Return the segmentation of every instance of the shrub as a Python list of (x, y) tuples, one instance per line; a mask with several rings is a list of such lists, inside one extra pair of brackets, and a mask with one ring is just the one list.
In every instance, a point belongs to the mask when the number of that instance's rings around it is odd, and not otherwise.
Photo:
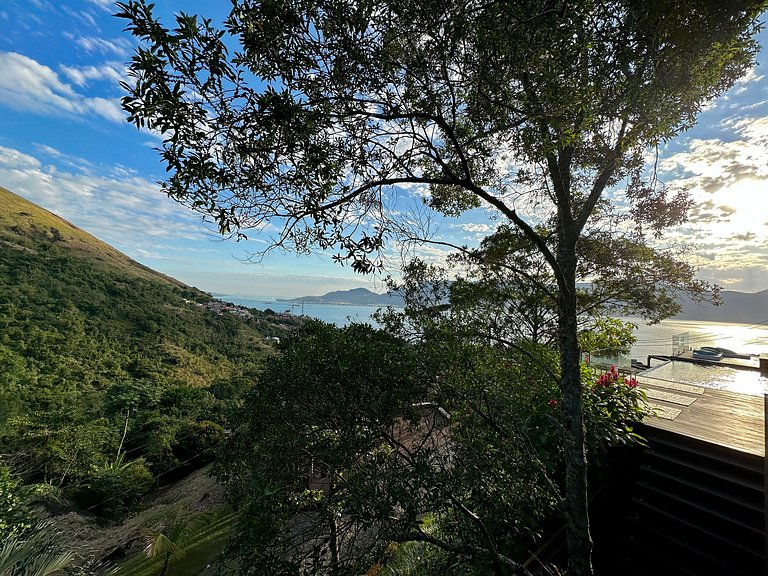
[(0, 534), (7, 538), (18, 536), (28, 531), (36, 522), (34, 518), (26, 505), (26, 501), (31, 494), (32, 490), (23, 486), (12, 477), (7, 467), (0, 465)]
[(88, 509), (111, 520), (118, 520), (136, 507), (141, 496), (145, 494), (154, 485), (154, 479), (142, 457), (126, 463), (121, 455), (115, 462), (94, 468), (87, 484), (76, 495), (80, 503)]

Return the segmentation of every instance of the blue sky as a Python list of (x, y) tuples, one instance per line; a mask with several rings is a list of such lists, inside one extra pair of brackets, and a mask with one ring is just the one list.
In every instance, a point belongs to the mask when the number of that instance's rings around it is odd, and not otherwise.
[[(384, 289), (380, 280), (360, 276), (322, 256), (300, 256), (275, 253), (259, 264), (243, 262), (258, 245), (221, 239), (189, 211), (164, 197), (156, 183), (165, 174), (153, 147), (159, 144), (157, 137), (126, 124), (119, 104), (121, 79), (132, 51), (132, 40), (123, 30), (124, 22), (112, 17), (114, 3), (104, 0), (4, 0), (0, 5), (0, 180), (0, 185), (58, 214), (148, 266), (208, 291), (230, 294), (291, 297), (363, 286), (376, 290)], [(688, 186), (697, 203), (689, 223), (667, 234), (670, 240), (694, 240), (699, 247), (690, 256), (700, 268), (700, 276), (732, 290), (753, 291), (768, 289), (768, 89), (768, 49), (759, 54), (758, 66), (727, 94), (704, 110), (696, 127), (660, 151), (659, 168), (664, 181)], [(455, 242), (472, 243), (492, 229), (486, 214), (476, 211), (457, 220), (441, 222), (440, 236)], [(229, 1), (156, 2), (160, 15), (178, 9), (222, 17)], [(434, 250), (424, 254), (438, 260), (444, 255)], [(768, 44), (768, 33), (759, 35), (763, 45)]]

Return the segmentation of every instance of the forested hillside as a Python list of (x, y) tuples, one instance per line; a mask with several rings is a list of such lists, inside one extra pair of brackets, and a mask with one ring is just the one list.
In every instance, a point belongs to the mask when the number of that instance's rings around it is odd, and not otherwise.
[[(215, 311), (206, 306), (211, 296), (148, 269), (63, 220), (0, 187), (0, 361), (0, 485), (0, 498), (10, 498), (10, 487), (38, 484), (72, 499), (85, 510), (117, 519), (133, 506), (141, 494), (210, 459), (228, 424), (228, 412), (253, 383), (271, 347), (263, 336), (282, 336), (290, 330), (287, 321), (255, 311)], [(19, 511), (16, 520), (0, 517), (0, 530), (20, 529), (26, 511)]]

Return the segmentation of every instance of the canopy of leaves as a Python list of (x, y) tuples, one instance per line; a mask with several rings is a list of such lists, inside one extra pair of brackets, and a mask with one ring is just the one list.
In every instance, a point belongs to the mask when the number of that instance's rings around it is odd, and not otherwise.
[[(162, 160), (170, 174), (163, 187), (169, 195), (217, 222), (222, 233), (237, 234), (272, 223), (278, 231), (266, 248), (337, 249), (336, 258), (365, 273), (380, 265), (381, 250), (389, 236), (430, 242), (429, 229), (408, 213), (408, 199), (422, 198), (429, 208), (449, 217), (480, 205), (521, 233), (548, 266), (557, 289), (547, 296), (556, 301), (566, 464), (569, 572), (576, 576), (590, 573), (582, 392), (577, 334), (577, 277), (592, 266), (599, 286), (610, 285), (609, 272), (618, 263), (642, 261), (629, 269), (629, 303), (660, 304), (654, 320), (675, 309), (669, 289), (698, 288), (688, 268), (660, 287), (643, 279), (647, 262), (664, 272), (678, 268), (675, 257), (648, 251), (646, 238), (686, 219), (687, 194), (668, 190), (644, 167), (644, 152), (689, 129), (704, 104), (727, 89), (751, 66), (757, 46), (753, 39), (765, 1), (705, 2), (686, 0), (467, 2), (462, 1), (236, 0), (221, 31), (211, 21), (180, 13), (173, 29), (159, 23), (143, 0), (118, 3), (129, 30), (141, 43), (132, 59), (123, 105), (133, 123), (163, 132)], [(422, 185), (412, 197), (406, 185)]]
[[(241, 574), (355, 574), (390, 561), (393, 542), (421, 542), (447, 562), (440, 564), (442, 574), (504, 573), (526, 558), (528, 549), (538, 541), (544, 521), (555, 515), (562, 493), (563, 460), (557, 380), (550, 373), (557, 356), (533, 345), (525, 351), (470, 341), (447, 320), (413, 344), (368, 326), (354, 325), (340, 329), (320, 323), (306, 323), (294, 337), (282, 343), (280, 356), (271, 360), (260, 382), (247, 399), (233, 436), (226, 444), (216, 468), (218, 477), (227, 483), (232, 501), (240, 511), (240, 524), (230, 544), (229, 554)], [(643, 415), (637, 394), (625, 386), (591, 388), (597, 376), (589, 374), (590, 451), (596, 459), (610, 446), (635, 440), (631, 428)]]
[[(168, 194), (215, 220), (224, 233), (238, 233), (271, 221), (282, 229), (272, 245), (300, 250), (339, 247), (339, 259), (351, 259), (358, 270), (370, 270), (387, 234), (397, 231), (413, 235), (402, 215), (408, 203), (396, 187), (414, 183), (429, 186), (428, 206), (450, 216), (483, 204), (530, 233), (553, 201), (579, 232), (598, 208), (598, 216), (607, 206), (597, 202), (605, 190), (623, 182), (637, 233), (657, 231), (684, 218), (686, 198), (644, 178), (642, 152), (690, 128), (703, 104), (730, 86), (750, 65), (757, 46), (751, 39), (762, 2), (701, 3), (690, 0), (468, 3), (464, 2), (297, 0), (286, 2), (240, 0), (220, 31), (210, 20), (181, 13), (172, 29), (155, 20), (151, 6), (137, 0), (118, 4), (132, 34), (143, 41), (129, 67), (134, 78), (122, 103), (132, 122), (165, 133), (162, 156), (170, 175), (164, 186)], [(541, 241), (540, 250), (554, 257)]]

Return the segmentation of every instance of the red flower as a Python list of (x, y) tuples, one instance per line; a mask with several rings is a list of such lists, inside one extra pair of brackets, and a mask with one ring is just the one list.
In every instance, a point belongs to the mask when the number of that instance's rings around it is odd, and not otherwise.
[(550, 399), (548, 402), (549, 406), (554, 408), (555, 407), (558, 405), (558, 401), (555, 399)]
[(629, 377), (625, 379), (625, 381), (626, 385), (631, 388), (634, 388), (638, 386), (638, 382), (636, 378), (633, 377), (629, 378)]

